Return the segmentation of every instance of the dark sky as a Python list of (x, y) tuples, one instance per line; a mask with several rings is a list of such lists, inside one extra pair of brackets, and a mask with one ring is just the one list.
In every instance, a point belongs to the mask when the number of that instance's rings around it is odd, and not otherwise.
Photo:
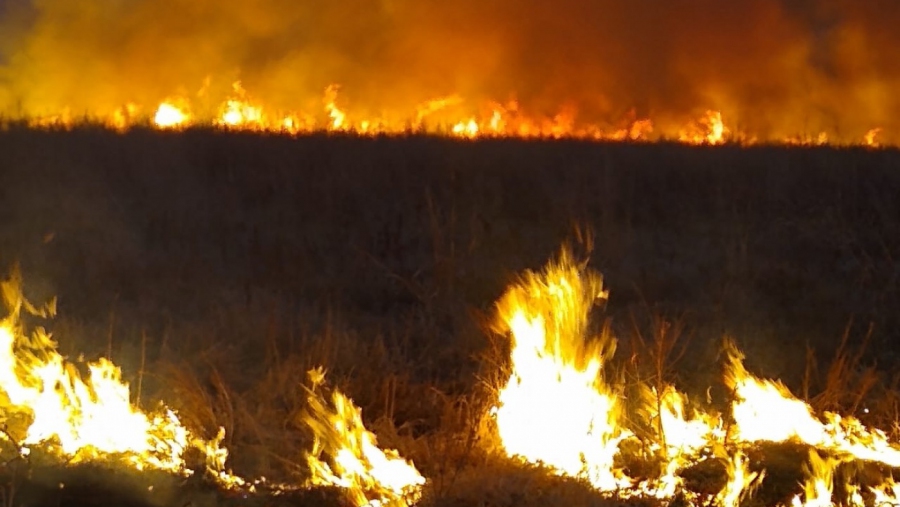
[(321, 103), (322, 90), (330, 83), (341, 83), (342, 93), (360, 107), (414, 110), (414, 103), (456, 92), (472, 100), (518, 98), (524, 107), (549, 111), (565, 102), (590, 115), (615, 117), (634, 107), (642, 114), (677, 115), (709, 107), (722, 109), (758, 128), (781, 130), (839, 126), (846, 129), (893, 121), (899, 110), (895, 91), (900, 83), (900, 0), (637, 0), (453, 0), (259, 0), (0, 0), (6, 11), (0, 37), (5, 63), (0, 71), (0, 105), (32, 111), (64, 106), (91, 110), (131, 101), (152, 103), (174, 93), (196, 94), (210, 77), (209, 96), (226, 93), (235, 78), (269, 103), (291, 108)]

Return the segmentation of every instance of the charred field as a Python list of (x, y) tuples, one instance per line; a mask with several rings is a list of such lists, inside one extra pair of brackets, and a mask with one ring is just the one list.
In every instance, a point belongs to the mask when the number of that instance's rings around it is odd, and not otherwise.
[[(139, 405), (165, 399), (194, 431), (211, 436), (224, 427), (231, 469), (244, 476), (300, 483), (310, 475), (302, 455), (313, 439), (298, 420), (307, 402), (301, 387), (311, 367), (325, 366), (330, 382), (354, 400), (381, 446), (399, 450), (429, 479), (422, 505), (599, 505), (611, 503), (581, 481), (553, 477), (537, 467), (499, 457), (486, 429), (498, 379), (509, 370), (509, 341), (496, 330), (496, 302), (523, 271), (538, 269), (567, 243), (601, 275), (609, 296), (598, 316), (618, 342), (608, 369), (621, 386), (670, 383), (694, 397), (722, 397), (722, 338), (731, 336), (745, 354), (747, 369), (764, 378), (779, 379), (815, 409), (855, 416), (894, 437), (900, 409), (900, 316), (900, 151), (893, 149), (762, 146), (690, 146), (673, 143), (595, 143), (579, 141), (313, 135), (297, 137), (197, 129), (174, 133), (137, 128), (122, 134), (98, 128), (48, 131), (14, 127), (0, 131), (0, 267), (20, 266), (29, 300), (58, 297), (58, 317), (47, 325), (67, 358), (106, 356), (120, 365)], [(146, 477), (128, 478), (75, 465), (48, 472), (17, 458), (2, 467), (7, 494), (16, 487), (30, 505), (86, 505), (101, 494), (139, 505), (265, 505), (264, 498), (229, 498), (189, 482), (171, 481), (166, 494), (144, 495)], [(764, 486), (747, 504), (775, 505), (801, 490), (804, 449), (789, 445), (755, 447), (756, 464), (771, 464)], [(706, 462), (685, 476), (700, 489), (719, 490), (725, 468)], [(289, 504), (338, 505), (343, 501), (327, 492), (270, 500)], [(53, 483), (87, 484), (86, 475), (100, 482), (61, 496)]]

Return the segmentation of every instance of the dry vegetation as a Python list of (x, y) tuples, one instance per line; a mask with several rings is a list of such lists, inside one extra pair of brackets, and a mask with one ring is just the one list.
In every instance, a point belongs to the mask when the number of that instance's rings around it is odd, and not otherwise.
[(565, 241), (579, 242), (612, 294), (604, 313), (620, 343), (614, 366), (622, 382), (676, 382), (682, 389), (702, 396), (707, 386), (720, 384), (719, 342), (724, 335), (735, 336), (755, 373), (781, 379), (821, 409), (840, 409), (891, 430), (900, 406), (893, 372), (900, 360), (897, 309), (900, 305), (900, 154), (896, 150), (605, 144), (496, 140), (466, 142), (424, 137), (363, 139), (337, 136), (282, 137), (197, 130), (177, 134), (138, 130), (123, 135), (85, 127), (69, 132), (40, 132), (11, 127), (0, 134), (0, 266), (21, 262), (30, 299), (59, 295), (59, 317), (52, 328), (70, 357), (108, 355), (121, 364), (144, 404), (162, 396), (178, 407), (187, 423), (210, 434), (224, 425), (235, 472), (299, 482), (307, 474), (300, 454), (310, 440), (299, 420), (306, 401), (301, 385), (310, 366), (325, 364), (330, 379), (362, 406), (364, 416), (385, 446), (399, 448), (431, 481), (423, 501), (430, 505), (584, 505), (604, 503), (577, 481), (549, 480), (546, 474), (490, 456), (483, 415), (495, 379), (505, 365), (504, 339), (491, 333), (494, 302), (519, 271), (540, 266)]

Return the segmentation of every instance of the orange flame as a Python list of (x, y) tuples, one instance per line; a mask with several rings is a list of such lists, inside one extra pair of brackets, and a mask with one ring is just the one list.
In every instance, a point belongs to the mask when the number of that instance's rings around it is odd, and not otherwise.
[[(98, 122), (122, 132), (134, 125), (148, 122), (158, 129), (169, 129), (194, 124), (228, 129), (297, 134), (316, 132), (349, 132), (361, 135), (403, 135), (410, 131), (470, 139), (489, 137), (576, 139), (616, 141), (640, 141), (673, 140), (692, 145), (721, 145), (727, 142), (749, 145), (759, 142), (792, 145), (825, 145), (831, 143), (831, 133), (822, 131), (791, 136), (760, 136), (737, 130), (726, 122), (726, 112), (711, 108), (696, 118), (664, 118), (636, 117), (633, 111), (609, 125), (590, 120), (573, 107), (562, 107), (554, 114), (528, 114), (515, 99), (504, 103), (489, 99), (479, 105), (468, 102), (461, 94), (452, 94), (425, 101), (409, 111), (391, 110), (383, 117), (374, 117), (352, 111), (348, 107), (338, 104), (339, 84), (331, 84), (325, 88), (322, 101), (323, 110), (312, 111), (275, 109), (263, 99), (251, 95), (239, 81), (232, 82), (232, 93), (221, 99), (213, 117), (193, 116), (190, 111), (209, 110), (211, 79), (207, 78), (197, 96), (198, 104), (183, 96), (165, 99), (155, 104), (129, 103), (123, 107), (107, 111), (89, 111), (76, 118), (68, 107), (48, 114), (25, 117), (33, 128), (70, 128), (84, 121)], [(880, 128), (873, 128), (851, 143), (871, 147), (883, 146), (886, 132)], [(149, 116), (141, 116), (141, 111), (152, 111)]]

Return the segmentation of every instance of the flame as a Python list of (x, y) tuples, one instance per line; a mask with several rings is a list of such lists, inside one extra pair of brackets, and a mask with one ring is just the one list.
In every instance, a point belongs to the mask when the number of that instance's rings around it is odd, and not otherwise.
[(728, 341), (726, 348), (729, 364), (726, 375), (726, 384), (733, 389), (735, 400), (732, 407), (733, 416), (736, 423), (734, 438), (746, 442), (781, 442), (793, 440), (827, 451), (861, 460), (875, 462), (894, 467), (900, 467), (900, 447), (890, 441), (882, 430), (866, 428), (858, 419), (829, 412), (823, 413), (821, 419), (815, 416), (809, 405), (793, 396), (785, 386), (778, 382), (759, 379), (747, 373), (742, 364), (743, 356), (732, 343)]
[(722, 507), (739, 507), (741, 501), (752, 493), (755, 488), (758, 487), (765, 475), (765, 472), (750, 472), (746, 458), (742, 451), (738, 451), (726, 461), (726, 471), (728, 479), (725, 486), (719, 493), (716, 498), (716, 504)]
[(808, 477), (804, 485), (804, 491), (802, 495), (798, 494), (791, 500), (792, 507), (828, 507), (833, 506), (834, 472), (839, 460), (821, 456), (815, 450), (811, 450), (809, 463), (805, 467)]
[[(206, 110), (217, 101), (211, 96), (212, 79), (207, 77), (197, 95), (197, 104), (180, 94), (177, 99), (167, 98), (145, 109), (143, 104), (132, 102), (123, 107), (106, 111), (89, 111), (77, 118), (68, 107), (46, 114), (24, 117), (33, 128), (70, 128), (82, 122), (97, 122), (117, 131), (124, 131), (135, 125), (148, 122), (157, 129), (171, 129), (193, 124), (235, 130), (278, 133), (295, 135), (316, 132), (347, 132), (365, 136), (386, 135), (405, 135), (411, 131), (466, 139), (493, 138), (564, 138), (626, 142), (637, 141), (675, 140), (690, 145), (721, 145), (727, 142), (748, 145), (762, 141), (768, 143), (808, 146), (826, 145), (832, 142), (830, 134), (824, 131), (790, 136), (760, 136), (732, 129), (725, 121), (726, 113), (718, 109), (709, 109), (697, 117), (664, 118), (661, 123), (650, 117), (637, 117), (633, 110), (610, 124), (591, 121), (572, 106), (562, 106), (554, 113), (529, 114), (515, 99), (506, 101), (486, 100), (479, 105), (458, 94), (451, 94), (424, 101), (408, 111), (389, 110), (384, 117), (372, 117), (338, 105), (339, 84), (325, 87), (322, 100), (323, 110), (315, 111), (276, 109), (259, 97), (251, 96), (240, 81), (231, 82), (231, 93), (220, 100), (212, 117), (193, 116), (190, 111)], [(881, 127), (871, 129), (850, 144), (877, 147), (885, 145), (882, 139), (885, 133)], [(140, 111), (154, 111), (149, 117), (141, 116)]]
[(473, 117), (467, 121), (460, 122), (454, 125), (452, 129), (453, 134), (462, 137), (472, 139), (478, 137), (481, 130), (477, 121)]
[[(779, 382), (759, 378), (746, 371), (743, 355), (732, 341), (725, 341), (725, 385), (732, 391), (729, 419), (695, 405), (672, 385), (643, 386), (638, 419), (626, 417), (625, 390), (610, 382), (608, 368), (617, 343), (608, 328), (594, 329), (589, 319), (596, 306), (609, 298), (601, 277), (564, 250), (558, 260), (552, 261), (540, 272), (527, 272), (498, 300), (498, 329), (510, 339), (510, 374), (499, 387), (491, 412), (502, 449), (510, 457), (546, 467), (554, 473), (584, 479), (601, 493), (623, 499), (638, 497), (668, 499), (681, 495), (689, 505), (740, 506), (766, 478), (765, 469), (751, 470), (747, 448), (759, 442), (798, 442), (811, 448), (804, 491), (790, 500), (791, 507), (824, 507), (835, 505), (835, 468), (843, 462), (866, 461), (900, 469), (900, 447), (881, 430), (865, 427), (859, 420), (829, 412), (818, 414)], [(181, 424), (177, 413), (163, 404), (152, 410), (142, 410), (132, 402), (130, 389), (117, 366), (105, 358), (85, 365), (86, 373), (60, 355), (50, 334), (40, 327), (27, 332), (21, 318), (23, 312), (43, 319), (55, 315), (55, 301), (38, 308), (22, 297), (20, 276), (16, 270), (1, 290), (9, 315), (0, 322), (0, 407), (9, 427), (3, 433), (24, 455), (39, 446), (66, 462), (115, 461), (139, 470), (160, 470), (187, 476), (195, 473), (183, 459), (189, 449), (198, 450), (206, 459), (204, 472), (225, 487), (251, 491), (261, 481), (248, 481), (225, 470), (228, 453), (221, 445), (225, 435), (222, 429), (214, 439), (203, 439)], [(308, 410), (302, 420), (312, 430), (313, 446), (304, 456), (311, 472), (307, 485), (341, 487), (355, 507), (408, 506), (420, 500), (426, 480), (413, 464), (396, 451), (379, 449), (374, 434), (365, 428), (360, 409), (341, 391), (324, 389), (324, 369), (309, 371)], [(708, 497), (686, 490), (681, 471), (711, 458), (724, 461), (727, 478), (722, 490)], [(842, 504), (857, 507), (897, 502), (900, 488), (890, 477), (880, 484), (863, 486), (845, 480)], [(658, 476), (636, 481), (616, 461), (628, 441), (639, 442), (661, 461)], [(274, 484), (275, 489), (288, 490), (297, 486)]]
[[(411, 505), (420, 498), (425, 479), (416, 469), (413, 464), (400, 457), (396, 451), (390, 450), (383, 451), (377, 446), (375, 436), (364, 427), (360, 411), (347, 396), (336, 390), (332, 392), (330, 404), (320, 391), (324, 383), (324, 369), (313, 369), (308, 374), (312, 385), (308, 388), (309, 414), (304, 420), (313, 430), (315, 438), (313, 448), (305, 457), (312, 472), (311, 484), (316, 485), (337, 486), (345, 489), (356, 507), (373, 506), (391, 506), (398, 507)], [(330, 457), (330, 464), (323, 459), (323, 454)]]
[[(874, 497), (874, 505), (879, 506), (897, 505), (900, 504), (900, 484), (896, 483), (892, 478), (888, 478), (882, 485), (871, 487), (870, 490)], [(855, 505), (862, 505), (862, 501), (857, 501)]]
[(880, 143), (878, 142), (877, 137), (881, 134), (882, 128), (873, 128), (866, 132), (864, 136), (864, 145), (871, 147), (879, 147)]
[(589, 313), (593, 305), (606, 297), (600, 276), (582, 276), (564, 252), (559, 263), (548, 266), (543, 274), (527, 273), (523, 283), (513, 286), (498, 303), (500, 317), (511, 332), (513, 369), (508, 381), (501, 389), (494, 413), (501, 442), (507, 452), (533, 463), (542, 463), (564, 474), (586, 478), (600, 491), (611, 491), (630, 485), (630, 481), (613, 464), (620, 441), (632, 434), (617, 424), (621, 409), (617, 394), (602, 379), (604, 352), (614, 344), (601, 340), (591, 343), (585, 341)]
[[(511, 373), (499, 388), (496, 404), (491, 410), (506, 455), (545, 466), (558, 474), (587, 479), (598, 491), (621, 498), (642, 497), (671, 499), (680, 494), (692, 505), (712, 503), (721, 507), (737, 507), (764, 481), (765, 470), (751, 471), (745, 448), (759, 442), (801, 442), (814, 450), (805, 496), (792, 499), (792, 507), (832, 505), (831, 470), (837, 462), (859, 460), (900, 468), (900, 446), (890, 441), (882, 430), (866, 428), (858, 419), (827, 412), (818, 416), (808, 404), (793, 396), (783, 384), (754, 377), (743, 366), (743, 356), (732, 341), (726, 341), (725, 383), (733, 394), (730, 425), (718, 414), (689, 406), (688, 397), (668, 384), (658, 388), (645, 388), (640, 413), (643, 426), (632, 426), (624, 416), (624, 392), (605, 381), (605, 369), (615, 348), (615, 340), (605, 330), (595, 337), (589, 334), (589, 315), (596, 302), (608, 299), (600, 275), (574, 262), (565, 249), (558, 261), (552, 261), (541, 273), (528, 272), (502, 296), (498, 304), (498, 329), (511, 339)], [(726, 462), (727, 483), (715, 496), (705, 499), (685, 489), (680, 472), (713, 456)], [(639, 439), (641, 444), (661, 459), (660, 476), (637, 482), (615, 464), (625, 441)], [(873, 495), (894, 498), (899, 489), (890, 482), (870, 488)], [(859, 487), (847, 485), (848, 498), (863, 507)]]
[(168, 129), (180, 127), (186, 124), (189, 119), (189, 114), (172, 102), (164, 101), (158, 107), (153, 119), (153, 124), (159, 128), (164, 129)]
[(330, 121), (329, 129), (337, 131), (344, 130), (347, 128), (346, 122), (346, 114), (336, 106), (337, 95), (339, 87), (333, 84), (327, 87), (325, 93), (325, 110), (328, 114)]
[[(16, 447), (25, 455), (38, 446), (67, 463), (116, 460), (138, 470), (159, 470), (186, 476), (195, 474), (183, 458), (188, 449), (198, 450), (205, 459), (205, 473), (224, 488), (253, 492), (260, 483), (279, 492), (297, 488), (289, 484), (269, 484), (264, 478), (248, 481), (225, 470), (228, 452), (221, 444), (225, 436), (222, 428), (214, 439), (203, 439), (184, 426), (175, 411), (162, 404), (152, 411), (143, 411), (132, 402), (129, 384), (122, 380), (121, 369), (105, 358), (87, 364), (87, 376), (82, 376), (77, 366), (66, 361), (57, 351), (56, 344), (43, 328), (36, 328), (29, 336), (19, 318), (23, 311), (42, 318), (55, 315), (55, 300), (42, 307), (34, 306), (22, 297), (20, 274), (15, 269), (12, 276), (0, 286), (9, 314), (0, 324), (0, 413), (10, 426), (1, 434), (6, 438), (16, 437)], [(405, 505), (418, 499), (425, 481), (412, 464), (400, 458), (396, 451), (382, 451), (377, 447), (374, 435), (364, 428), (359, 410), (340, 391), (333, 391), (330, 405), (320, 392), (325, 375), (321, 369), (309, 372), (314, 386), (307, 391), (311, 416), (307, 419), (315, 438), (314, 450), (307, 457), (312, 473), (311, 484), (343, 487), (358, 507), (366, 505)], [(330, 467), (319, 458), (325, 452), (334, 458)]]
[(700, 144), (717, 145), (724, 144), (731, 132), (730, 128), (726, 127), (723, 120), (721, 111), (708, 110), (704, 116), (695, 122), (688, 125), (679, 135), (679, 141), (690, 144)]
[[(67, 362), (56, 350), (56, 344), (42, 328), (38, 328), (28, 337), (19, 321), (21, 309), (46, 317), (55, 314), (55, 304), (39, 309), (29, 304), (21, 296), (20, 278), (16, 275), (2, 284), (3, 295), (11, 314), (0, 323), (0, 389), (5, 394), (4, 411), (25, 414), (29, 420), (20, 444), (25, 448), (40, 445), (53, 449), (58, 456), (71, 462), (88, 461), (114, 454), (123, 456), (126, 462), (138, 470), (149, 468), (190, 475), (192, 471), (187, 469), (182, 455), (191, 446), (205, 452), (210, 463), (223, 464), (227, 453), (215, 444), (197, 437), (181, 424), (176, 413), (163, 405), (151, 413), (143, 412), (132, 404), (129, 386), (122, 380), (119, 368), (105, 358), (87, 364), (88, 374), (84, 379), (75, 365)], [(217, 476), (221, 470), (211, 469)]]
[(241, 128), (249, 130), (265, 130), (267, 124), (261, 107), (251, 103), (240, 81), (236, 81), (232, 86), (233, 90), (233, 97), (228, 99), (224, 105), (218, 123), (220, 125), (229, 128)]
[(107, 124), (108, 127), (119, 132), (126, 132), (133, 122), (132, 118), (136, 117), (140, 107), (133, 103), (129, 103), (122, 107), (116, 109), (112, 114)]
[(655, 389), (651, 390), (652, 398), (658, 400), (660, 410), (658, 414), (662, 430), (662, 437), (666, 450), (666, 455), (671, 459), (675, 459), (682, 455), (695, 456), (712, 441), (719, 441), (725, 438), (724, 424), (720, 417), (702, 412), (697, 413), (693, 418), (687, 417), (685, 407), (687, 397), (670, 386), (666, 386), (661, 395), (657, 394)]

